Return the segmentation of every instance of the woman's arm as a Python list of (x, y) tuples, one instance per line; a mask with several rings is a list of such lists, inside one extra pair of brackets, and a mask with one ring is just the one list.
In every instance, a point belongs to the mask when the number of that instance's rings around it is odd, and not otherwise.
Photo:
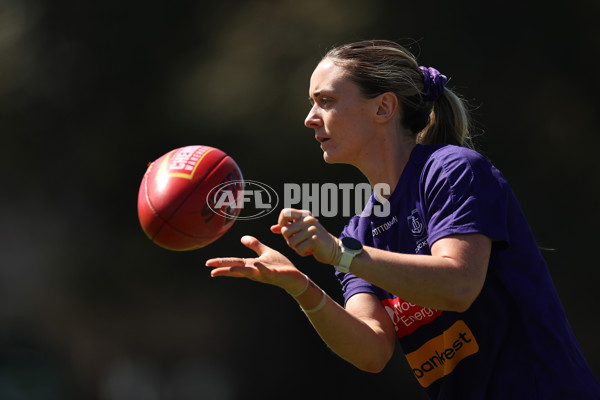
[[(232, 257), (211, 259), (206, 262), (207, 266), (215, 268), (210, 272), (212, 276), (244, 277), (253, 280), (278, 286), (291, 293), (302, 293), (294, 298), (304, 310), (308, 310), (307, 315), (315, 329), (326, 344), (339, 356), (362, 370), (370, 372), (380, 372), (392, 356), (395, 342), (395, 331), (391, 320), (378, 299), (373, 295), (364, 293), (356, 294), (349, 299), (345, 309), (327, 295), (313, 282), (308, 279), (308, 288), (304, 291), (308, 278), (293, 266), (291, 262), (281, 254), (259, 242), (256, 238), (246, 236), (242, 238), (242, 243), (257, 253), (259, 257), (250, 259)], [(309, 312), (320, 305), (323, 300), (323, 305), (316, 312)]]
[[(353, 274), (403, 299), (419, 305), (437, 309), (462, 312), (468, 309), (480, 292), (484, 283), (491, 250), (491, 239), (481, 234), (453, 235), (440, 239), (431, 245), (431, 255), (400, 254), (369, 247), (365, 247), (362, 253), (355, 257), (350, 266)], [(304, 210), (283, 209), (280, 215), (278, 224), (271, 228), (273, 232), (282, 234), (290, 247), (300, 255), (313, 255), (319, 262), (335, 265), (340, 262), (341, 254), (337, 238), (327, 232), (314, 217)]]
[[(361, 370), (374, 373), (380, 372), (385, 366), (392, 356), (396, 339), (394, 327), (390, 318), (375, 295), (367, 293), (359, 293), (348, 299), (345, 310), (336, 302), (327, 296), (325, 306), (317, 312), (306, 314), (314, 328), (322, 339), (332, 351)], [(302, 308), (315, 306), (315, 301), (320, 301), (321, 290), (315, 286), (313, 291), (299, 297), (305, 296), (311, 299), (300, 298), (296, 299)]]
[(352, 273), (410, 302), (435, 309), (463, 312), (468, 309), (479, 294), (484, 283), (491, 250), (491, 240), (483, 234), (452, 235), (438, 240), (431, 247), (431, 255), (415, 255), (395, 253), (366, 246), (363, 252), (354, 258), (351, 264)]

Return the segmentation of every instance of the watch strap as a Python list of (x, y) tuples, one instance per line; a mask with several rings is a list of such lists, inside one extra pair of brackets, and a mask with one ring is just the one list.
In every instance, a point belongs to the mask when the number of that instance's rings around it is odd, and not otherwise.
[(339, 264), (336, 266), (339, 271), (345, 273), (349, 272), (349, 268), (352, 261), (355, 255), (355, 254), (345, 251), (343, 251), (342, 254)]

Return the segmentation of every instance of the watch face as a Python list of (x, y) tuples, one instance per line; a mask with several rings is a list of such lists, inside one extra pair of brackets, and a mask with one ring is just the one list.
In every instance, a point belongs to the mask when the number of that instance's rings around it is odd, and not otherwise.
[(363, 246), (361, 242), (351, 237), (344, 237), (341, 241), (343, 246), (348, 249), (354, 251), (358, 251), (362, 250)]

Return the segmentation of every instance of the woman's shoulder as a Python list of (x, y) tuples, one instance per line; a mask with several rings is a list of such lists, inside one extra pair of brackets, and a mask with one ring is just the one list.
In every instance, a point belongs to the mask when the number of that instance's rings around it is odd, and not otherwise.
[(489, 163), (488, 159), (480, 153), (473, 149), (465, 147), (453, 145), (442, 145), (438, 146), (433, 146), (433, 148), (428, 161), (449, 162), (484, 162)]
[(441, 145), (432, 150), (425, 162), (420, 177), (421, 182), (427, 185), (435, 184), (435, 182), (448, 181), (452, 186), (463, 183), (476, 183), (481, 186), (486, 187), (508, 187), (506, 180), (500, 171), (494, 166), (490, 160), (480, 153), (475, 150), (469, 148), (451, 145)]
[(424, 166), (425, 170), (430, 172), (437, 169), (448, 171), (458, 169), (481, 169), (488, 170), (494, 167), (489, 159), (475, 150), (464, 147), (452, 145), (439, 145), (430, 147), (428, 155), (424, 161)]

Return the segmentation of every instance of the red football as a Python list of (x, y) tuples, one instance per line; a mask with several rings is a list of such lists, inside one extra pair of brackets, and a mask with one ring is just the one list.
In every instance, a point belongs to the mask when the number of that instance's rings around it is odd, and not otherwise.
[(212, 147), (196, 145), (179, 148), (171, 151), (150, 164), (142, 180), (138, 196), (138, 214), (141, 225), (147, 236), (160, 246), (172, 250), (191, 250), (203, 247), (215, 241), (227, 232), (242, 209), (230, 206), (232, 202), (215, 207), (215, 200), (207, 198), (214, 187), (226, 188), (234, 199), (238, 191), (243, 189), (244, 184), (241, 172), (235, 161), (221, 150)]

